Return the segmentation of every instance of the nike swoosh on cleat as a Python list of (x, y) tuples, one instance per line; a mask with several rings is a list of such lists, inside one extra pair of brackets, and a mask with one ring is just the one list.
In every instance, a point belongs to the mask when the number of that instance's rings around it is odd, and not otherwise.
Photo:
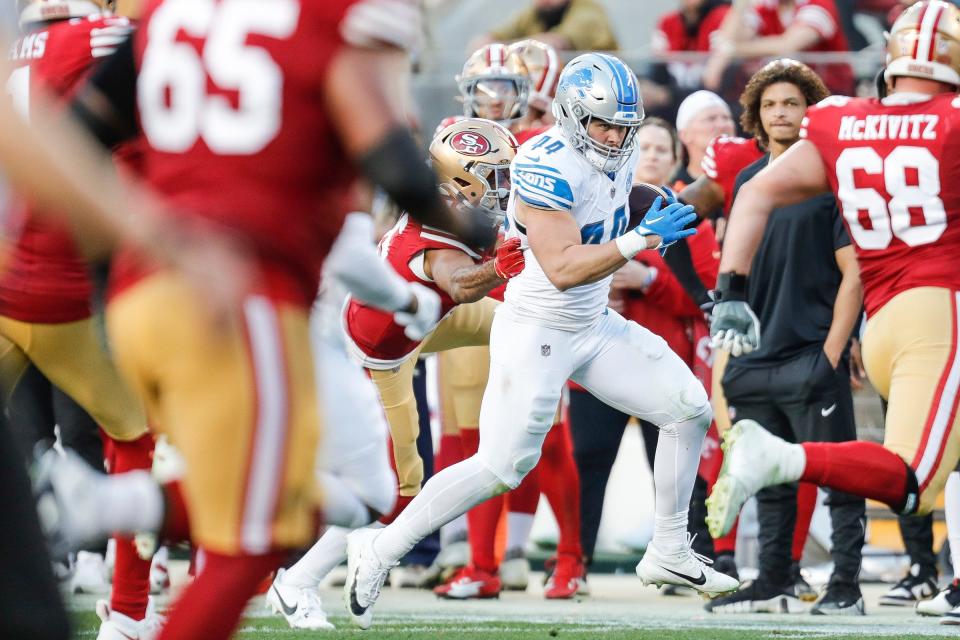
[(350, 605), (351, 613), (356, 616), (360, 616), (364, 614), (367, 608), (359, 605), (356, 595), (356, 575), (359, 573), (358, 569), (354, 577), (354, 581), (350, 591)]
[(292, 607), (288, 606), (275, 586), (271, 586), (278, 599), (281, 605), (282, 610), (286, 616), (293, 616), (296, 612), (298, 608), (298, 604)]
[(831, 415), (835, 411), (837, 404), (835, 403), (825, 409), (821, 409), (820, 413), (821, 413), (822, 417), (827, 417)]
[(686, 580), (692, 584), (700, 586), (704, 585), (706, 581), (705, 573), (701, 572), (701, 575), (697, 578), (692, 577), (679, 572), (674, 571), (661, 565), (661, 569), (662, 568), (671, 573), (682, 579)]

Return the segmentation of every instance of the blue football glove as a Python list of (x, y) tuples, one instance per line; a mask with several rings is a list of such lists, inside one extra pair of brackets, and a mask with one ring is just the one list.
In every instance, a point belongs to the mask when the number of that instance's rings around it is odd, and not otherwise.
[(653, 203), (640, 223), (634, 230), (641, 235), (659, 235), (662, 242), (655, 248), (662, 250), (671, 245), (680, 239), (696, 234), (696, 228), (687, 229), (686, 226), (697, 220), (697, 216), (692, 205), (685, 205), (672, 198), (668, 200), (666, 206), (663, 206), (663, 197), (658, 197)]

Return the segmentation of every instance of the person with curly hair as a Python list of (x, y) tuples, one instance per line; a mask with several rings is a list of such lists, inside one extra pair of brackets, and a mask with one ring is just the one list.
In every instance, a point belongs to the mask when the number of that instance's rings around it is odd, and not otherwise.
[[(757, 350), (728, 360), (720, 380), (732, 420), (754, 419), (771, 432), (791, 442), (840, 442), (856, 439), (850, 373), (850, 342), (862, 309), (862, 289), (857, 261), (832, 194), (827, 193), (774, 212), (752, 266), (752, 278), (747, 296), (762, 325), (764, 340)], [(768, 153), (739, 173), (734, 192), (799, 140), (807, 109), (830, 95), (823, 82), (811, 68), (788, 58), (771, 62), (753, 76), (741, 96), (743, 129), (758, 139)], [(706, 609), (717, 613), (772, 612), (786, 613), (803, 611), (796, 589), (796, 571), (791, 555), (798, 512), (798, 483), (771, 486), (758, 492), (759, 546), (759, 577), (737, 593), (710, 602)], [(864, 536), (864, 500), (832, 489), (828, 497), (833, 527), (831, 554), (835, 567), (827, 588), (813, 608), (811, 613), (829, 615), (864, 614), (863, 601), (858, 582)], [(800, 492), (815, 496), (816, 490), (801, 484)]]

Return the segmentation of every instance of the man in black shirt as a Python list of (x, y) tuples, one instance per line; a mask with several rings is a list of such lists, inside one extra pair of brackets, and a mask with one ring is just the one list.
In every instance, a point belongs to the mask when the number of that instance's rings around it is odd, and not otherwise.
[[(730, 360), (721, 380), (732, 419), (754, 419), (777, 435), (792, 442), (852, 440), (856, 438), (848, 361), (848, 342), (861, 313), (862, 291), (856, 259), (831, 193), (773, 213), (753, 265), (748, 297), (765, 331), (760, 349)], [(745, 109), (741, 124), (765, 145), (769, 153), (739, 173), (736, 190), (797, 141), (806, 108), (829, 95), (818, 76), (806, 66), (788, 59), (770, 63), (752, 78), (741, 99)], [(737, 593), (710, 602), (706, 609), (716, 612), (799, 611), (801, 606), (794, 593), (791, 571), (791, 544), (796, 516), (796, 484), (770, 487), (757, 494), (760, 526), (760, 575), (754, 583)], [(835, 492), (830, 495), (835, 570), (827, 589), (812, 611), (821, 614), (863, 614), (863, 602), (858, 579), (864, 535), (864, 500)]]

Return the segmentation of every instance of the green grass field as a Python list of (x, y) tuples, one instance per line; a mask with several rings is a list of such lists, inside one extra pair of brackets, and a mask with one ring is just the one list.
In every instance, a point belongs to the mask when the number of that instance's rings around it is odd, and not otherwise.
[[(890, 587), (879, 584), (863, 585), (868, 616), (837, 618), (799, 614), (749, 614), (727, 615), (705, 613), (702, 599), (696, 596), (666, 597), (653, 588), (644, 588), (632, 574), (590, 576), (593, 596), (567, 601), (544, 601), (539, 573), (535, 575), (527, 592), (505, 592), (498, 600), (470, 601), (440, 600), (427, 591), (386, 588), (377, 604), (373, 629), (364, 632), (354, 628), (342, 609), (342, 590), (331, 586), (320, 590), (324, 608), (337, 628), (335, 633), (292, 631), (283, 619), (268, 615), (262, 595), (251, 602), (236, 638), (244, 640), (276, 640), (336, 637), (381, 640), (441, 640), (463, 638), (470, 640), (549, 640), (553, 638), (602, 638), (612, 640), (775, 640), (793, 638), (874, 640), (886, 637), (907, 640), (960, 636), (960, 627), (940, 626), (936, 618), (920, 618), (909, 608), (877, 606), (878, 598)], [(82, 595), (69, 598), (75, 621), (75, 638), (96, 639), (99, 622), (93, 611), (97, 596)], [(158, 598), (160, 611), (170, 604), (170, 595)]]
[[(686, 628), (667, 628), (661, 623), (653, 622), (650, 628), (645, 629), (640, 621), (630, 625), (559, 622), (555, 623), (527, 623), (516, 621), (502, 622), (471, 620), (431, 620), (428, 616), (390, 617), (380, 621), (371, 630), (364, 632), (351, 627), (346, 617), (334, 616), (330, 618), (338, 627), (338, 631), (330, 633), (309, 632), (292, 630), (279, 618), (247, 618), (235, 638), (246, 640), (286, 639), (299, 640), (322, 637), (363, 638), (371, 640), (438, 640), (460, 638), (502, 640), (549, 640), (553, 638), (602, 638), (612, 640), (747, 640), (799, 638), (815, 638), (819, 640), (886, 637), (907, 640), (930, 638), (930, 634), (902, 634), (891, 630), (878, 636), (878, 630), (870, 626), (869, 630), (852, 626), (840, 634), (836, 628), (824, 629), (813, 623), (806, 625), (792, 624), (783, 628), (776, 628), (776, 622), (759, 620), (756, 625), (743, 625), (719, 617), (715, 625)], [(92, 612), (75, 615), (77, 638), (95, 638), (99, 621)]]

